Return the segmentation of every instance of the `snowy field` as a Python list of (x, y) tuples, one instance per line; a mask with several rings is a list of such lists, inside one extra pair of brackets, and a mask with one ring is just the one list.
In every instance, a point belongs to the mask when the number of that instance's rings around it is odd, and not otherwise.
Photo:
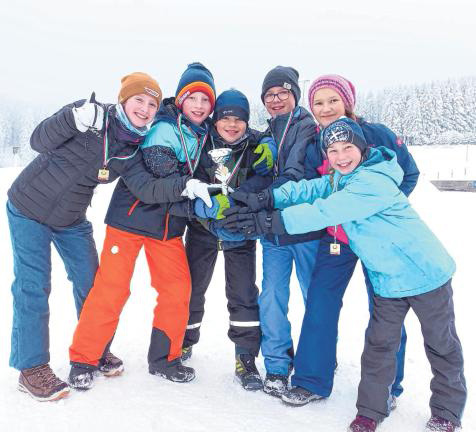
[[(224, 291), (223, 260), (219, 258), (215, 275), (208, 293), (205, 317), (202, 328), (202, 338), (188, 364), (196, 369), (197, 378), (189, 384), (176, 384), (148, 374), (146, 359), (155, 299), (144, 256), (139, 256), (132, 284), (132, 295), (124, 310), (112, 349), (125, 362), (125, 374), (116, 378), (97, 378), (94, 389), (83, 393), (72, 391), (69, 397), (54, 403), (38, 403), (16, 389), (18, 372), (8, 367), (9, 344), (12, 310), (10, 288), (12, 277), (12, 258), (5, 212), (0, 211), (0, 228), (4, 242), (1, 250), (4, 287), (0, 292), (0, 431), (31, 432), (82, 431), (229, 432), (345, 431), (355, 414), (355, 405), (365, 327), (368, 319), (365, 289), (361, 272), (358, 268), (346, 295), (340, 323), (338, 355), (339, 367), (336, 374), (334, 391), (329, 399), (300, 408), (290, 408), (261, 392), (249, 394), (233, 381), (234, 364), (233, 347), (226, 335), (228, 324)], [(438, 192), (426, 179), (436, 178), (428, 171), (411, 198), (415, 207), (444, 243), (457, 262), (458, 269), (453, 281), (458, 332), (464, 348), (469, 396), (463, 424), (465, 432), (476, 432), (476, 379), (475, 308), (474, 283), (476, 193)], [(418, 322), (411, 311), (406, 320), (408, 338), (404, 394), (399, 398), (398, 407), (379, 428), (381, 432), (422, 431), (430, 414), (428, 409), (430, 370), (424, 352)], [(75, 324), (75, 315), (70, 285), (59, 257), (54, 252), (53, 263), (50, 328), (51, 340), (51, 365), (61, 378), (66, 378), (69, 370), (68, 350)], [(94, 224), (97, 246), (101, 250), (104, 233), (103, 219), (112, 189), (112, 185), (99, 187), (88, 214)], [(451, 150), (412, 148), (416, 161), (425, 172), (438, 166), (451, 168), (449, 156), (456, 152), (453, 146)], [(297, 280), (293, 276), (290, 312), (296, 343), (303, 311)], [(20, 169), (0, 169), (0, 192), (3, 197)], [(259, 370), (264, 374), (261, 356), (258, 361)], [(476, 156), (473, 152), (473, 168)], [(454, 169), (461, 165), (456, 161)]]

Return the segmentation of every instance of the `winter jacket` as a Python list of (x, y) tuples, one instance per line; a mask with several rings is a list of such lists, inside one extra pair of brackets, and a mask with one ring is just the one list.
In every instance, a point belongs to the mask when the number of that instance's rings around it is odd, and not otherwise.
[(418, 295), (438, 288), (451, 278), (455, 270), (455, 263), (440, 242), (414, 211), (404, 193), (398, 188), (403, 178), (403, 172), (398, 163), (395, 152), (384, 147), (369, 150), (369, 158), (348, 175), (342, 176), (338, 173), (309, 181), (290, 182), (273, 191), (276, 208), (285, 208), (281, 214), (286, 230), (290, 233), (302, 233), (341, 223), (348, 236), (351, 249), (361, 259), (367, 270), (375, 292), (378, 296), (394, 298)]
[[(248, 128), (241, 140), (232, 146), (230, 146), (220, 137), (215, 128), (213, 128), (203, 150), (198, 167), (195, 173), (195, 177), (207, 183), (220, 183), (215, 177), (216, 165), (211, 158), (208, 153), (211, 149), (228, 147), (233, 150), (229, 160), (225, 164), (231, 174), (232, 172), (228, 185), (234, 189), (247, 190), (247, 186), (252, 180), (253, 184), (252, 189), (262, 190), (268, 186), (272, 181), (271, 177), (256, 175), (252, 167), (253, 163), (261, 156), (253, 152), (261, 139), (263, 134), (255, 130)], [(194, 232), (194, 238), (200, 238), (203, 242), (218, 248), (220, 250), (226, 250), (241, 246), (254, 240), (230, 241), (217, 240), (216, 232), (213, 226), (209, 226), (210, 221), (202, 221), (194, 220), (189, 225)]]
[[(315, 169), (313, 172), (306, 170), (306, 155), (308, 146), (313, 145), (315, 138), (316, 124), (312, 116), (305, 108), (298, 106), (291, 113), (278, 116), (269, 120), (269, 127), (267, 131), (273, 136), (275, 142), (278, 147), (278, 153), (274, 181), (270, 187), (275, 188), (289, 181), (298, 181), (305, 178), (315, 178), (319, 175)], [(285, 235), (279, 236), (271, 235), (267, 235), (266, 239), (277, 245), (285, 245), (314, 240), (322, 237), (324, 231), (312, 232), (301, 235)]]
[[(81, 223), (85, 218), (87, 208), (91, 201), (94, 189), (98, 184), (114, 182), (120, 175), (130, 191), (145, 202), (175, 202), (183, 199), (180, 195), (185, 186), (185, 181), (160, 183), (147, 170), (138, 147), (140, 140), (136, 134), (134, 140), (115, 116), (115, 105), (103, 105), (108, 120), (99, 132), (88, 131), (84, 133), (79, 132), (75, 125), (72, 108), (82, 106), (84, 100), (66, 106), (50, 117), (44, 120), (35, 128), (30, 139), (31, 147), (40, 154), (20, 173), (8, 192), (9, 199), (25, 216), (44, 224), (54, 227), (66, 227)], [(98, 171), (104, 166), (104, 133), (108, 133), (109, 157), (117, 157), (129, 159), (113, 159), (108, 162), (109, 178), (104, 181), (98, 179)]]
[[(392, 149), (396, 154), (398, 163), (403, 170), (404, 174), (402, 182), (399, 187), (402, 192), (408, 197), (415, 187), (420, 173), (414, 160), (401, 138), (397, 137), (391, 130), (382, 124), (365, 122), (362, 118), (358, 118), (358, 122), (362, 129), (366, 140), (370, 147), (376, 147), (383, 146)], [(324, 175), (329, 173), (328, 168), (329, 168), (328, 161), (321, 150), (320, 141), (322, 134), (322, 130), (318, 129), (314, 145), (308, 146), (306, 158), (306, 178), (312, 178), (312, 174), (317, 169), (320, 175)], [(335, 237), (340, 241), (348, 244), (348, 238), (341, 226), (331, 226), (326, 228), (330, 235)]]
[[(183, 185), (182, 191), (185, 187), (185, 182), (194, 173), (189, 170), (186, 153), (183, 148), (178, 127), (178, 121), (180, 116), (180, 126), (184, 140), (192, 165), (201, 154), (207, 128), (198, 128), (190, 123), (175, 106), (173, 98), (163, 100), (155, 122), (141, 147), (147, 167), (154, 175), (159, 183), (163, 182), (169, 187), (174, 189), (179, 185)], [(145, 203), (135, 197), (128, 189), (124, 182), (117, 182), (106, 217), (106, 223), (116, 228), (141, 235), (148, 236), (164, 240), (182, 236), (188, 221), (193, 217), (192, 201), (181, 197), (181, 202), (157, 204), (151, 204)], [(200, 136), (199, 132), (205, 135)]]

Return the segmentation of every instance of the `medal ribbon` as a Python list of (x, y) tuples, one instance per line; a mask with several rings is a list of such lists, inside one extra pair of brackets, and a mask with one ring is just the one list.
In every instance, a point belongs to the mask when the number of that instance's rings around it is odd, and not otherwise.
[(191, 161), (185, 141), (181, 127), (182, 113), (177, 118), (177, 125), (181, 142), (182, 148), (184, 152), (189, 170), (192, 176), (199, 162), (202, 149), (208, 137), (208, 133), (204, 135), (202, 140), (194, 133), (197, 137), (198, 147), (194, 163)]
[(289, 129), (291, 121), (293, 116), (293, 112), (291, 111), (288, 118), (285, 128), (281, 137), (281, 139), (278, 146), (277, 155), (276, 161), (274, 165), (274, 176), (277, 177), (278, 175), (278, 166), (280, 154), (281, 149)]
[(139, 146), (136, 149), (131, 155), (127, 156), (116, 156), (108, 158), (109, 148), (109, 143), (107, 131), (108, 131), (109, 123), (109, 112), (112, 107), (113, 106), (110, 106), (106, 113), (106, 125), (104, 134), (103, 147), (104, 145), (103, 156), (103, 169), (106, 169), (108, 163), (113, 159), (125, 160), (133, 158), (139, 150)]

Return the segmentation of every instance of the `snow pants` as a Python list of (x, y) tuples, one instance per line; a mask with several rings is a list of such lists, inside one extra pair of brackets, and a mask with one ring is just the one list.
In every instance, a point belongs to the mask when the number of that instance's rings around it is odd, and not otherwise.
[[(236, 354), (248, 353), (257, 356), (260, 348), (261, 334), (258, 306), (258, 289), (256, 285), (256, 241), (246, 241), (243, 245), (224, 250), (225, 272), (225, 290), (230, 320), (228, 336), (235, 345)], [(200, 336), (200, 329), (205, 309), (205, 295), (211, 280), (214, 270), (218, 253), (217, 241), (214, 236), (189, 227), (186, 239), (186, 249), (192, 280), (192, 288), (189, 312), (189, 318), (183, 346), (188, 347), (198, 343)]]
[(143, 245), (151, 276), (151, 284), (157, 291), (157, 303), (154, 310), (153, 326), (148, 357), (149, 367), (160, 368), (169, 362), (181, 356), (181, 349), (187, 320), (190, 295), (190, 274), (181, 237), (163, 241), (153, 238), (127, 232), (107, 226), (105, 239), (99, 268), (91, 291), (87, 298), (80, 316), (70, 349), (70, 362), (96, 366), (116, 330), (121, 312), (130, 294), (130, 282), (133, 274), (136, 258)]
[(13, 324), (11, 342), (10, 366), (21, 370), (41, 365), (50, 362), (49, 345), (49, 295), (51, 291), (51, 244), (52, 242), (63, 261), (69, 279), (73, 285), (73, 295), (78, 317), (84, 301), (93, 284), (94, 278), (98, 265), (98, 260), (91, 223), (86, 220), (74, 226), (62, 228), (53, 228), (30, 219), (25, 216), (8, 201), (7, 211), (12, 247), (15, 278), (12, 285), (13, 303)]
[(413, 309), (421, 325), (425, 350), (433, 375), (430, 385), (431, 392), (430, 407), (432, 415), (437, 415), (460, 426), (467, 395), (463, 366), (462, 348), (456, 332), (451, 280), (438, 289), (419, 295), (402, 298), (393, 298), (373, 297), (374, 307), (369, 327), (367, 331), (365, 345), (361, 361), (361, 380), (359, 385), (357, 405), (359, 414), (381, 422), (389, 413), (390, 394), (389, 390), (395, 375), (396, 365), (396, 353), (400, 343), (401, 327), (409, 308)]
[[(331, 394), (333, 387), (336, 357), (339, 315), (343, 304), (343, 297), (354, 271), (358, 258), (347, 244), (339, 242), (340, 246), (340, 255), (333, 255), (329, 253), (330, 245), (335, 240), (331, 236), (325, 235), (320, 241), (316, 264), (313, 274), (308, 294), (308, 298), (295, 360), (295, 373), (292, 378), (292, 385), (302, 387), (314, 393), (327, 397)], [(404, 374), (404, 365), (406, 341), (406, 332), (402, 325), (400, 344), (396, 354), (397, 366), (391, 390), (391, 395), (398, 396), (404, 391), (401, 385)], [(369, 311), (372, 312), (373, 302), (373, 288), (367, 275), (365, 267), (363, 267), (369, 302)]]
[(306, 302), (308, 289), (315, 264), (319, 240), (315, 240), (283, 246), (278, 246), (267, 240), (263, 239), (261, 241), (263, 252), (263, 276), (262, 291), (259, 298), (260, 318), (262, 330), (262, 339), (261, 348), (267, 373), (273, 374), (288, 375), (293, 363), (294, 353), (291, 332), (291, 325), (287, 317), (290, 292), (290, 280), (294, 260), (296, 267), (296, 273), (300, 286), (304, 302)]

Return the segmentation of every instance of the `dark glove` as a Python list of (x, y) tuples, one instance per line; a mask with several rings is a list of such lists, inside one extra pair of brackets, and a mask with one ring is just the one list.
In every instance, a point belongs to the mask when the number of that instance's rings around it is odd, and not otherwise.
[(249, 212), (249, 209), (245, 208), (241, 208), (241, 210), (217, 224), (218, 225), (232, 232), (238, 232), (242, 234), (246, 237), (254, 237), (269, 234), (273, 234), (282, 235), (286, 233), (281, 217), (281, 211), (277, 210), (271, 211), (262, 210), (258, 212)]
[(257, 193), (248, 193), (239, 191), (233, 192), (230, 196), (233, 200), (238, 202), (240, 204), (244, 204), (241, 206), (235, 206), (231, 207), (223, 212), (224, 216), (228, 217), (239, 212), (243, 207), (247, 207), (247, 212), (254, 212), (265, 209), (267, 210), (271, 210), (275, 207), (272, 205), (274, 204), (273, 195), (270, 189), (265, 189)]

